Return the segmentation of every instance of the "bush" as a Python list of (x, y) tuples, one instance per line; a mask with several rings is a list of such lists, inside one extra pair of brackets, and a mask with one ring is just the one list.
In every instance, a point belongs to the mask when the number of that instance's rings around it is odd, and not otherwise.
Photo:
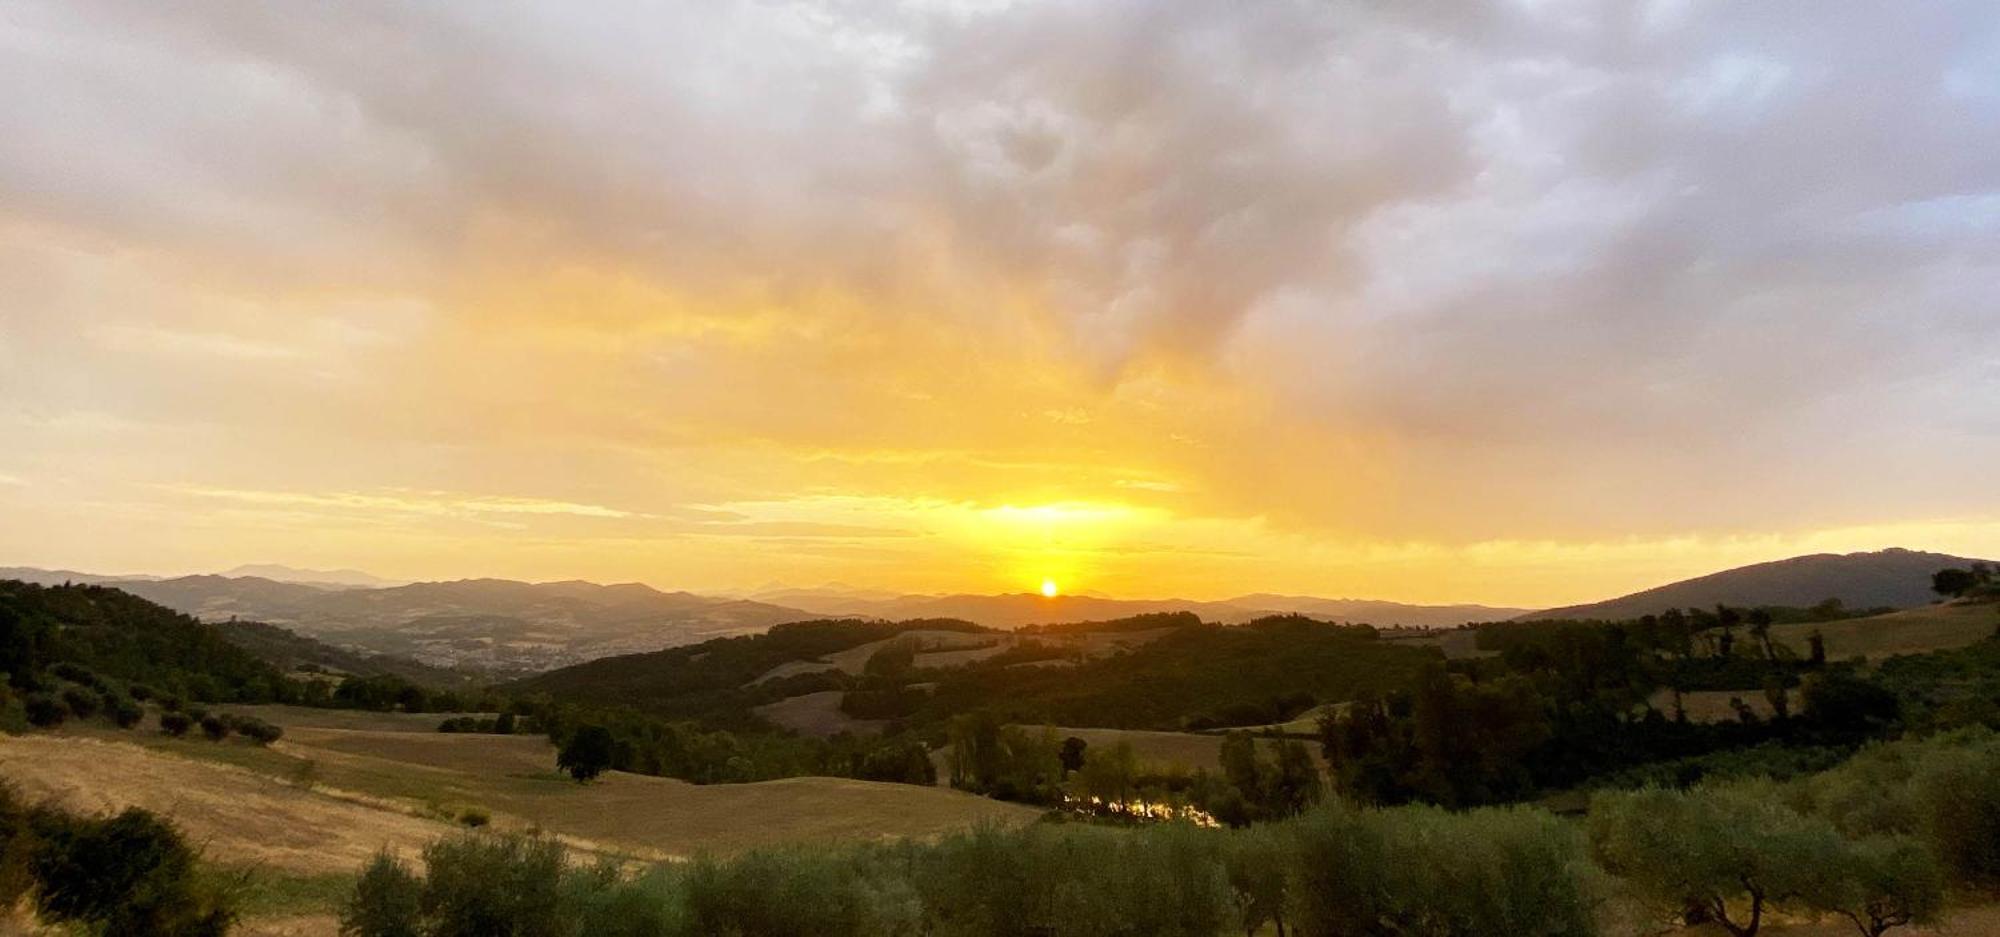
[(58, 697), (45, 693), (35, 693), (27, 696), (24, 700), (25, 713), (29, 723), (38, 728), (52, 728), (60, 726), (70, 715), (68, 707)]
[(162, 732), (175, 738), (184, 737), (193, 726), (193, 719), (185, 713), (177, 711), (163, 711), (159, 718), (159, 724)]
[(405, 865), (387, 852), (378, 854), (363, 870), (340, 914), (340, 933), (345, 937), (420, 937), (424, 933), (421, 923), (423, 882)]
[(172, 826), (151, 813), (134, 808), (107, 819), (69, 817), (44, 811), (35, 818), (40, 844), (30, 862), (40, 916), (48, 922), (85, 924), (104, 934), (145, 934), (163, 937), (205, 937), (225, 934), (236, 917), (225, 897), (196, 878), (194, 854)]
[(429, 937), (485, 937), (489, 935), (567, 935), (571, 916), (565, 901), (563, 853), (561, 847), (551, 839), (521, 836), (470, 836), (435, 843), (423, 852), (427, 874), (421, 902), (425, 917), (431, 922)]
[(229, 735), (232, 730), (229, 720), (216, 715), (211, 714), (202, 716), (198, 722), (203, 733), (210, 741), (220, 742)]
[(109, 707), (109, 713), (115, 725), (122, 729), (129, 729), (135, 727), (143, 720), (145, 713), (144, 709), (132, 700), (125, 698), (120, 698), (111, 703)]
[(61, 698), (71, 713), (79, 719), (88, 719), (100, 709), (103, 699), (96, 691), (84, 686), (69, 686), (62, 691)]
[(491, 818), (489, 812), (481, 808), (466, 808), (459, 813), (457, 821), (468, 828), (477, 829), (485, 827), (490, 824)]
[(283, 731), (281, 727), (259, 718), (247, 716), (235, 716), (227, 718), (228, 724), (239, 734), (259, 745), (268, 746), (282, 737)]

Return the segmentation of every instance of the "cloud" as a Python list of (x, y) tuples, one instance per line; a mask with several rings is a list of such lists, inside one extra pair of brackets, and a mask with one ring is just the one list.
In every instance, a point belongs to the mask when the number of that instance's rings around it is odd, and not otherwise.
[[(319, 8), (29, 0), (0, 21), (0, 86), (34, 90), (0, 99), (0, 416), (35, 476), (132, 483), (195, 479), (214, 491), (345, 492), (292, 510), (375, 510), (519, 524), (542, 516), (700, 526), (681, 507), (836, 497), (978, 505), (1108, 504), (1334, 542), (1665, 542), (1958, 516), (1974, 509), (2000, 448), (1989, 401), (2000, 388), (1991, 284), (2000, 280), (2000, 12), (1976, 2), (1837, 11), (1785, 4), (1502, 4), (792, 3), (417, 6), (366, 1)], [(736, 523), (887, 529), (865, 518), (759, 518)], [(139, 426), (85, 441), (55, 426)], [(465, 491), (534, 491), (547, 499), (483, 501)]]

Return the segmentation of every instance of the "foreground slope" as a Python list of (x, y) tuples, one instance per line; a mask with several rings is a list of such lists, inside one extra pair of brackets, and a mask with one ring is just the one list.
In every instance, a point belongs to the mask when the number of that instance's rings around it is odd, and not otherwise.
[(1737, 568), (1678, 582), (1602, 602), (1553, 609), (1524, 616), (1539, 619), (1625, 620), (1662, 612), (1670, 608), (1710, 608), (1718, 604), (1740, 607), (1776, 606), (1809, 607), (1832, 597), (1852, 608), (1910, 608), (1923, 605), (1935, 598), (1930, 588), (1932, 573), (1948, 567), (1963, 567), (1977, 560), (1943, 554), (1893, 548), (1880, 551), (1848, 554), (1816, 554)]

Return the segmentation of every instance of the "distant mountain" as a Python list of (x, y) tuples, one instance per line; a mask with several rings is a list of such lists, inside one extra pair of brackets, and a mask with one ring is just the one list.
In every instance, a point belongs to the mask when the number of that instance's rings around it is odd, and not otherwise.
[(115, 575), (93, 574), (61, 569), (53, 570), (28, 567), (0, 567), (0, 581), (12, 580), (47, 586), (69, 583), (82, 584), (100, 584), (155, 580), (161, 577), (144, 575)]
[(282, 582), (345, 588), (381, 588), (398, 586), (406, 583), (381, 578), (360, 570), (350, 569), (324, 570), (304, 569), (275, 564), (248, 564), (218, 574), (228, 578), (259, 578)]
[(1114, 599), (1088, 595), (1063, 595), (1052, 598), (1033, 593), (989, 595), (908, 595), (885, 599), (794, 594), (790, 603), (826, 617), (858, 616), (896, 620), (919, 618), (955, 618), (1004, 629), (1031, 624), (1060, 624), (1109, 620), (1148, 614), (1189, 611), (1207, 621), (1236, 624), (1275, 614), (1294, 613), (1325, 619), (1387, 626), (1448, 627), (1472, 621), (1505, 620), (1526, 610), (1468, 605), (1448, 606), (1407, 605), (1394, 602), (1269, 595), (1252, 595), (1224, 601)]
[[(605, 656), (654, 650), (725, 636), (760, 632), (775, 624), (816, 617), (798, 609), (753, 601), (664, 592), (639, 584), (601, 585), (580, 581), (532, 583), (492, 579), (418, 583), (384, 588), (341, 588), (252, 577), (203, 575), (154, 580), (119, 580), (114, 583), (129, 593), (208, 621), (242, 620), (268, 623), (347, 650), (406, 657), (426, 665), (514, 673), (535, 672)], [(110, 582), (110, 578), (29, 570), (36, 581)]]
[(1853, 608), (1921, 606), (1937, 598), (1930, 588), (1931, 575), (1939, 569), (1977, 562), (1963, 557), (1893, 548), (1880, 551), (1848, 554), (1817, 554), (1732, 569), (1655, 588), (1603, 602), (1548, 610), (1521, 617), (1619, 620), (1659, 613), (1669, 608), (1712, 607), (1718, 603), (1734, 606), (1810, 606), (1832, 597)]
[(209, 623), (227, 641), (287, 673), (308, 665), (327, 671), (364, 677), (390, 675), (401, 677), (422, 686), (438, 689), (462, 688), (481, 681), (482, 674), (430, 666), (408, 658), (375, 654), (341, 648), (271, 625), (253, 621), (234, 620)]
[(1511, 619), (1530, 610), (1467, 604), (1449, 605), (1412, 605), (1378, 600), (1336, 599), (1266, 594), (1251, 594), (1227, 600), (1230, 605), (1385, 626), (1400, 625), (1410, 627), (1450, 627), (1469, 622), (1482, 622)]

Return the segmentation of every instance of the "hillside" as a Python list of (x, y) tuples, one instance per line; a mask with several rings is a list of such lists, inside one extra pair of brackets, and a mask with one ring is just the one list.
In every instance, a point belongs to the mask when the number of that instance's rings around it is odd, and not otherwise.
[(388, 588), (335, 588), (252, 577), (203, 575), (153, 581), (120, 581), (119, 587), (168, 607), (215, 622), (235, 618), (265, 622), (342, 647), (410, 658), (435, 667), (470, 667), (494, 671), (533, 672), (609, 655), (644, 651), (766, 629), (774, 624), (813, 617), (796, 609), (757, 602), (660, 591), (638, 584), (601, 585), (577, 581), (534, 583), (492, 579), (418, 583)]
[(883, 598), (825, 590), (788, 590), (769, 594), (826, 617), (869, 617), (896, 620), (912, 618), (956, 618), (998, 628), (1015, 628), (1032, 624), (1061, 624), (1118, 619), (1148, 614), (1191, 612), (1210, 622), (1236, 624), (1277, 614), (1302, 614), (1327, 620), (1387, 626), (1450, 627), (1468, 622), (1509, 618), (1527, 610), (1470, 605), (1426, 606), (1380, 601), (1255, 594), (1222, 601), (1199, 601), (1179, 599), (1118, 599), (1088, 595), (1061, 595), (1051, 598), (1035, 593), (994, 594), (912, 595)]
[(240, 620), (228, 620), (211, 624), (225, 639), (287, 673), (308, 665), (330, 672), (364, 677), (389, 675), (399, 677), (426, 688), (441, 689), (467, 686), (477, 681), (479, 674), (430, 666), (407, 658), (361, 652), (338, 647), (267, 624)]
[(1539, 619), (1624, 620), (1661, 612), (1669, 608), (1710, 608), (1718, 604), (1740, 607), (1775, 606), (1808, 607), (1834, 597), (1850, 608), (1913, 608), (1936, 599), (1930, 588), (1931, 574), (1941, 569), (1976, 562), (1962, 557), (1892, 548), (1880, 551), (1848, 554), (1818, 554), (1742, 567), (1670, 584), (1602, 602), (1541, 611), (1528, 616)]
[(100, 675), (146, 684), (163, 691), (218, 697), (267, 694), (283, 680), (276, 669), (226, 639), (213, 627), (107, 585), (79, 585), (47, 587), (16, 581), (0, 581), (0, 670), (20, 679), (57, 664), (74, 664)]
[[(1373, 629), (1335, 625), (1301, 617), (1276, 617), (1225, 627), (1183, 613), (1174, 616), (1119, 619), (1039, 633), (1000, 633), (963, 622), (916, 620), (894, 623), (848, 620), (794, 623), (759, 636), (724, 639), (651, 653), (601, 659), (519, 681), (510, 689), (578, 703), (630, 706), (657, 716), (706, 719), (740, 728), (756, 724), (751, 711), (806, 729), (817, 723), (848, 725), (825, 710), (833, 692), (847, 693), (849, 716), (933, 724), (962, 713), (988, 709), (1016, 722), (1116, 728), (1177, 729), (1278, 722), (1318, 702), (1340, 701), (1364, 691), (1382, 692), (1403, 682), (1425, 661), (1442, 659), (1437, 648), (1382, 640)], [(922, 683), (921, 691), (894, 690), (861, 672), (872, 652), (898, 635), (920, 636), (943, 631), (963, 632), (964, 640), (946, 642), (933, 634), (895, 684)], [(817, 698), (784, 708), (771, 704), (811, 694)]]

